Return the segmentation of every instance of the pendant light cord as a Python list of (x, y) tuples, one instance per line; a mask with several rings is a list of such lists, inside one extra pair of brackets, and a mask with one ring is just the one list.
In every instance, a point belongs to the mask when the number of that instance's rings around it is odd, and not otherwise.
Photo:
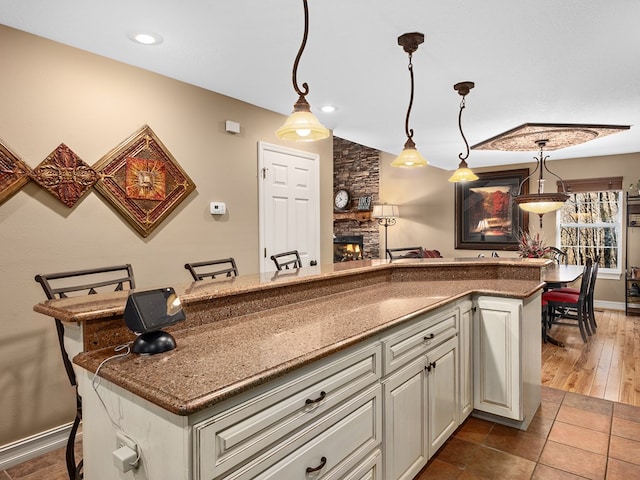
[(298, 87), (297, 80), (297, 71), (299, 62), (306, 45), (308, 36), (309, 20), (308, 5), (307, 0), (303, 0), (304, 14), (304, 30), (303, 39), (294, 62), (292, 76), (292, 80), (295, 91), (302, 97), (305, 97), (309, 92), (309, 88), (306, 82), (302, 84), (302, 90)]
[(410, 95), (410, 100), (407, 112), (405, 123), (405, 132), (408, 140), (412, 140), (414, 134), (413, 129), (409, 129), (409, 124), (410, 114), (412, 109), (414, 94), (414, 79), (412, 59), (412, 53), (409, 53), (409, 60), (408, 69), (410, 73), (411, 84)]
[(459, 155), (459, 159), (466, 164), (466, 160), (469, 156), (470, 151), (468, 142), (463, 132), (461, 121), (463, 109), (465, 108), (466, 104), (465, 100), (465, 96), (463, 95), (461, 100), (458, 120), (459, 128), (460, 132), (465, 144), (466, 148), (466, 156), (461, 153)]

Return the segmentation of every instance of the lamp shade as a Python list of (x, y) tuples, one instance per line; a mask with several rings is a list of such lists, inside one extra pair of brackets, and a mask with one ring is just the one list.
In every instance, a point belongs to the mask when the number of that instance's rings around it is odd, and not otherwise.
[(372, 213), (372, 218), (395, 218), (399, 217), (399, 209), (397, 205), (381, 204), (383, 205), (374, 205)]
[(391, 166), (396, 167), (402, 167), (406, 168), (417, 167), (422, 167), (428, 165), (427, 161), (419, 152), (414, 146), (406, 146), (406, 144), (404, 148), (398, 157), (391, 163)]
[(283, 125), (276, 131), (276, 135), (280, 138), (285, 140), (304, 141), (312, 141), (321, 140), (329, 137), (330, 131), (322, 125), (314, 114), (309, 111), (294, 111), (287, 119)]
[(554, 211), (559, 210), (568, 199), (569, 195), (562, 193), (539, 193), (535, 194), (521, 195), (514, 197), (514, 200), (519, 206), (523, 210), (541, 215)]
[(466, 168), (458, 168), (454, 173), (448, 180), (448, 181), (453, 183), (470, 181), (474, 181), (479, 178), (470, 168)]

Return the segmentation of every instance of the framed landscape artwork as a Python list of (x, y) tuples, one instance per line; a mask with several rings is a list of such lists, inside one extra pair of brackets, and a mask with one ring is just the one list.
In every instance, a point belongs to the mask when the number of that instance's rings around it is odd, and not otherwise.
[[(457, 183), (455, 187), (455, 215), (456, 249), (493, 250), (518, 250), (519, 234), (520, 230), (528, 230), (528, 213), (520, 209), (512, 198), (518, 194), (521, 184), (529, 175), (529, 169), (519, 169), (494, 172), (478, 173), (478, 181)], [(528, 193), (528, 184), (524, 183), (520, 193), (524, 194)]]

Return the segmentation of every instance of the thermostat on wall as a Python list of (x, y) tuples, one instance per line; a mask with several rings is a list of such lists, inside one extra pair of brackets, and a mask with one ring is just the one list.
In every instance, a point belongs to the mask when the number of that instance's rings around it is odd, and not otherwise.
[(210, 213), (213, 215), (222, 215), (226, 213), (226, 206), (224, 202), (211, 202), (210, 205)]

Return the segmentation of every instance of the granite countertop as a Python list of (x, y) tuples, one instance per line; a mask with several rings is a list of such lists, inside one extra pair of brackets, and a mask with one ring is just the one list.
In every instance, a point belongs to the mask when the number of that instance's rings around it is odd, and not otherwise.
[[(379, 334), (418, 315), (435, 309), (471, 293), (478, 293), (526, 299), (542, 288), (543, 282), (531, 274), (531, 267), (540, 271), (546, 262), (500, 261), (485, 262), (486, 266), (529, 267), (525, 280), (514, 276), (476, 280), (459, 275), (466, 266), (477, 265), (476, 261), (465, 259), (466, 263), (455, 260), (456, 267), (464, 267), (445, 279), (434, 281), (385, 281), (307, 300), (201, 324), (173, 332), (178, 347), (174, 350), (153, 356), (131, 355), (106, 362), (99, 372), (102, 377), (177, 415), (190, 415), (321, 358)], [(308, 287), (313, 288), (314, 280), (339, 277), (345, 272), (356, 273), (356, 278), (367, 272), (391, 267), (386, 261), (366, 261), (343, 269), (339, 267), (302, 269), (295, 278), (268, 280), (262, 276), (241, 276), (237, 282), (210, 282), (210, 286), (197, 282), (181, 291), (187, 302), (220, 298), (241, 292), (262, 291), (282, 282), (288, 285), (310, 282)], [(87, 303), (54, 304), (35, 310), (50, 315), (63, 311), (71, 318), (93, 316)], [(73, 361), (93, 373), (102, 361), (115, 353), (111, 347), (82, 353)], [(127, 293), (94, 300), (102, 301), (102, 315), (118, 315)], [(399, 269), (425, 265), (438, 268), (452, 265), (452, 259), (426, 259), (418, 262), (394, 263), (393, 268)], [(194, 286), (199, 295), (186, 290)]]

